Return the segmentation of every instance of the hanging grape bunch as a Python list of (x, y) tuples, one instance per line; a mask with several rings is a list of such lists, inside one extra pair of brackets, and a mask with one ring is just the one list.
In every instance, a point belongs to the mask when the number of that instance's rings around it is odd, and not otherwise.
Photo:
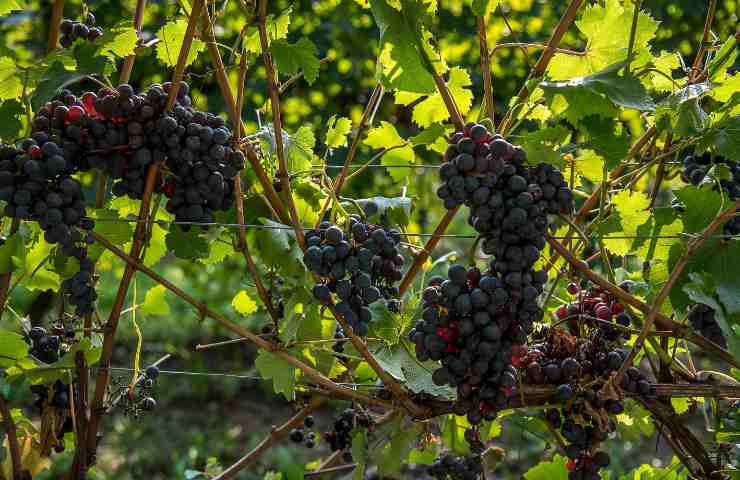
[(707, 305), (701, 304), (695, 304), (688, 313), (688, 319), (691, 326), (703, 336), (709, 340), (715, 343), (723, 348), (727, 348), (727, 342), (722, 331), (715, 317), (715, 310)]
[(154, 397), (154, 389), (156, 385), (156, 381), (160, 374), (159, 367), (152, 365), (145, 369), (143, 377), (133, 388), (128, 384), (123, 384), (119, 386), (120, 405), (126, 416), (136, 419), (146, 413), (156, 409), (157, 403)]
[[(740, 200), (740, 164), (736, 161), (720, 157), (713, 158), (709, 152), (705, 152), (701, 156), (694, 154), (686, 156), (683, 161), (682, 179), (686, 182), (696, 186), (700, 185), (704, 180), (711, 169), (718, 165), (723, 165), (730, 171), (731, 177), (730, 179), (721, 178), (718, 186), (715, 182), (713, 189), (721, 188), (724, 193), (733, 201)], [(723, 228), (725, 235), (732, 236), (740, 235), (740, 217), (732, 217), (725, 224)]]
[(423, 293), (423, 307), (422, 318), (409, 333), (409, 338), (415, 345), (415, 352), (419, 361), (441, 361), (441, 368), (434, 371), (432, 377), (435, 384), (456, 386), (458, 397), (454, 408), (458, 415), (467, 415), (470, 423), (476, 425), (484, 419), (495, 420), (498, 411), (506, 407), (509, 398), (515, 394), (516, 370), (512, 363), (512, 358), (518, 358), (536, 321), (544, 314), (534, 300), (542, 291), (546, 276), (542, 270), (518, 278), (516, 285), (492, 269), (483, 273), (474, 267), (467, 269), (460, 265), (453, 265), (448, 272), (448, 279), (438, 277), (432, 278)]
[(59, 41), (62, 47), (67, 48), (71, 47), (75, 40), (80, 39), (89, 42), (94, 42), (103, 35), (103, 30), (99, 27), (95, 26), (96, 21), (95, 16), (91, 13), (87, 13), (84, 22), (68, 19), (64, 19), (59, 26), (61, 34)]
[[(372, 315), (369, 306), (382, 298), (391, 303), (397, 300), (399, 293), (395, 284), (402, 279), (401, 269), (404, 263), (404, 257), (400, 254), (399, 247), (401, 236), (399, 231), (365, 223), (359, 215), (351, 215), (349, 219), (349, 233), (343, 231), (340, 227), (329, 222), (322, 222), (318, 229), (307, 232), (306, 237), (307, 248), (304, 257), (304, 262), (308, 269), (321, 278), (321, 282), (316, 284), (313, 289), (314, 297), (323, 304), (329, 304), (332, 300), (332, 294), (337, 296), (336, 310), (359, 336), (367, 336)], [(338, 340), (345, 337), (342, 332), (338, 332)]]
[(477, 480), (481, 478), (483, 471), (483, 466), (481, 456), (472, 454), (467, 456), (456, 456), (450, 453), (446, 453), (436, 460), (427, 470), (428, 474), (436, 480)]
[(298, 444), (302, 444), (310, 449), (316, 446), (317, 435), (313, 428), (315, 424), (315, 420), (313, 416), (309, 415), (304, 418), (303, 426), (290, 429), (289, 437), (292, 442)]
[[(44, 455), (50, 455), (52, 447), (55, 453), (62, 453), (65, 449), (64, 435), (74, 431), (73, 419), (70, 404), (70, 385), (57, 379), (51, 386), (37, 384), (30, 387), (31, 392), (35, 395), (36, 399), (34, 403), (38, 410), (41, 418), (41, 430), (47, 432), (41, 446)], [(75, 395), (79, 394), (76, 384), (74, 385)]]
[(343, 460), (349, 464), (353, 461), (351, 453), (352, 440), (351, 433), (357, 427), (373, 430), (374, 423), (373, 419), (364, 410), (348, 408), (344, 410), (335, 420), (331, 431), (324, 432), (323, 438), (328, 442), (332, 451), (341, 451), (343, 455)]

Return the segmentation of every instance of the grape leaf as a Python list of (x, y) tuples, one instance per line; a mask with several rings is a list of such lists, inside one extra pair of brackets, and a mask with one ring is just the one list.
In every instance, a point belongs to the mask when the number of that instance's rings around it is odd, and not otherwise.
[[(273, 14), (266, 17), (266, 28), (268, 39), (268, 45), (273, 41), (286, 38), (287, 36), (290, 23), (290, 16), (292, 12), (292, 8), (286, 8), (276, 19)], [(259, 33), (256, 27), (249, 27), (243, 44), (247, 52), (252, 53), (261, 53), (261, 47)]]
[(25, 111), (22, 104), (14, 98), (0, 103), (0, 116), (3, 120), (2, 124), (0, 124), (0, 139), (3, 139), (7, 143), (12, 143), (16, 138), (20, 136), (23, 125), (22, 121)]
[[(385, 0), (374, 0), (371, 4), (371, 9), (380, 33), (380, 47), (381, 51), (378, 62), (379, 74), (389, 88), (422, 94), (431, 93), (435, 90), (434, 79), (425, 64), (419, 49), (419, 43), (416, 39), (422, 37), (421, 25), (427, 13), (423, 5), (417, 2), (406, 2), (400, 12)], [(430, 58), (438, 57), (435, 52), (431, 52)], [(423, 48), (431, 49), (422, 43)]]
[(575, 158), (575, 169), (578, 176), (586, 179), (592, 183), (599, 183), (603, 180), (604, 174), (604, 158), (597, 154), (595, 151), (587, 149), (583, 149), (579, 151), (579, 156)]
[[(617, 62), (624, 61), (627, 57), (633, 12), (632, 3), (623, 3), (619, 0), (607, 0), (586, 7), (576, 25), (588, 40), (583, 55), (572, 55), (557, 53), (549, 65), (548, 72), (551, 78), (562, 79), (591, 74)], [(652, 57), (648, 43), (655, 37), (659, 23), (643, 10), (639, 14), (635, 36), (632, 67), (636, 68), (645, 65)]]
[(306, 276), (306, 271), (302, 261), (303, 254), (296, 241), (294, 232), (290, 229), (284, 229), (285, 225), (266, 219), (261, 219), (262, 223), (271, 228), (261, 229), (251, 232), (254, 236), (257, 249), (259, 256), (266, 265), (275, 267), (283, 275), (288, 278), (302, 279)]
[[(61, 279), (59, 273), (52, 270), (49, 263), (42, 267), (38, 268), (43, 262), (48, 262), (48, 258), (55, 248), (53, 245), (39, 239), (29, 250), (26, 246), (27, 251), (24, 268), (26, 272), (30, 272), (28, 277), (24, 281), (23, 286), (29, 290), (42, 291), (49, 289), (56, 290), (59, 288)], [(75, 273), (78, 269), (79, 268), (75, 268)]]
[(722, 155), (728, 158), (740, 158), (740, 116), (736, 116), (725, 119), (712, 127), (705, 133), (705, 137), (701, 144), (705, 145), (709, 144), (715, 146), (718, 152)]
[(559, 167), (563, 166), (560, 150), (560, 147), (569, 140), (571, 133), (569, 129), (562, 125), (540, 129), (523, 134), (521, 140), (521, 145), (527, 153), (527, 159), (529, 164), (535, 164), (543, 162), (555, 165)]
[(6, 368), (15, 365), (17, 361), (27, 356), (28, 352), (28, 345), (25, 341), (22, 335), (6, 330), (0, 330), (0, 367)]
[(281, 39), (273, 41), (270, 47), (274, 61), (275, 60), (278, 70), (289, 75), (294, 75), (301, 71), (303, 72), (303, 77), (310, 86), (318, 77), (320, 63), (317, 54), (316, 46), (307, 37), (303, 37), (295, 43), (291, 44), (285, 40)]
[(193, 260), (208, 256), (209, 250), (209, 246), (205, 238), (194, 229), (191, 229), (187, 232), (178, 226), (172, 226), (165, 238), (167, 248), (179, 258)]
[[(38, 84), (31, 101), (34, 111), (38, 110), (45, 102), (50, 100), (59, 90), (86, 77), (89, 73), (81, 69), (68, 70), (61, 62), (57, 61), (41, 73)], [(0, 89), (2, 89), (2, 83), (0, 83)], [(0, 95), (2, 94), (2, 90), (0, 90)]]
[(588, 117), (594, 117), (598, 116), (607, 118), (611, 118), (616, 115), (618, 110), (610, 100), (604, 95), (585, 89), (571, 89), (554, 92), (550, 97), (551, 99), (550, 108), (554, 111), (562, 110), (562, 116), (570, 123), (574, 126), (578, 126), (582, 120)]
[(6, 15), (12, 11), (25, 10), (26, 6), (25, 2), (17, 0), (0, 0), (0, 16)]
[(26, 250), (23, 237), (20, 233), (15, 233), (7, 238), (3, 245), (0, 246), (0, 274), (10, 272), (23, 265), (26, 255)]
[(244, 315), (250, 315), (254, 313), (258, 310), (258, 306), (256, 302), (249, 295), (245, 290), (240, 290), (234, 297), (231, 303), (233, 307), (239, 314)]
[(114, 58), (124, 58), (134, 53), (136, 49), (138, 40), (138, 35), (130, 20), (120, 22), (114, 26), (105, 29), (103, 36), (96, 40), (95, 45), (101, 54)]
[(374, 128), (369, 131), (368, 134), (363, 143), (373, 148), (390, 148), (405, 145), (406, 141), (399, 135), (394, 125), (386, 121), (381, 121), (380, 126)]
[(328, 129), (325, 138), (325, 143), (328, 148), (335, 148), (347, 145), (347, 135), (350, 133), (352, 126), (351, 120), (345, 117), (337, 117), (336, 115), (332, 115), (328, 122)]
[(740, 74), (736, 74), (729, 77), (720, 85), (711, 92), (711, 96), (716, 100), (723, 103), (730, 101), (732, 97), (740, 92)]
[(428, 150), (432, 149), (432, 145), (436, 143), (439, 139), (443, 140), (445, 144), (448, 143), (444, 140), (444, 136), (450, 129), (440, 123), (436, 123), (429, 126), (415, 136), (409, 138), (409, 140), (414, 146), (426, 145)]
[(643, 464), (634, 470), (626, 474), (619, 477), (619, 480), (683, 480), (688, 478), (689, 470), (682, 467), (681, 463), (675, 456), (670, 464), (664, 468), (655, 467), (649, 464)]
[(353, 459), (357, 464), (357, 467), (353, 475), (353, 479), (360, 480), (364, 480), (364, 471), (369, 460), (368, 449), (367, 429), (361, 428), (355, 428), (352, 432), (351, 451)]
[[(437, 122), (442, 122), (449, 119), (450, 115), (441, 95), (438, 91), (435, 92), (414, 106), (412, 117), (413, 122), (424, 128), (428, 127)], [(472, 105), (473, 93), (469, 88), (472, 84), (469, 74), (462, 68), (456, 67), (449, 71), (449, 80), (447, 83), (448, 88), (460, 112), (463, 116), (469, 112)], [(412, 92), (398, 92), (395, 97), (397, 103), (404, 105), (408, 105), (417, 100), (422, 96)]]
[(264, 379), (271, 379), (275, 393), (281, 394), (289, 401), (294, 400), (296, 383), (295, 374), (295, 367), (294, 367), (281, 358), (271, 353), (264, 350), (260, 350), (254, 362), (256, 367), (260, 374)]
[(400, 470), (403, 461), (416, 444), (421, 433), (421, 424), (417, 422), (409, 422), (405, 419), (399, 416), (393, 425), (393, 428), (389, 442), (383, 444), (379, 452), (375, 453), (372, 458), (377, 458), (378, 467), (378, 471), (381, 476), (397, 474)]
[(143, 261), (144, 265), (151, 267), (158, 263), (163, 256), (167, 253), (166, 240), (167, 231), (157, 223), (152, 225), (151, 232), (151, 236), (147, 245)]
[(566, 458), (560, 455), (555, 455), (551, 461), (547, 462), (541, 462), (527, 471), (523, 476), (525, 480), (567, 480), (568, 476), (568, 471), (566, 468)]
[(432, 372), (439, 366), (432, 361), (421, 365), (402, 342), (392, 347), (384, 345), (376, 346), (372, 351), (374, 356), (383, 369), (400, 381), (405, 383), (408, 388), (415, 393), (422, 393), (448, 398), (454, 398), (454, 390), (447, 386), (437, 386), (432, 379)]
[(650, 111), (655, 109), (655, 105), (642, 83), (635, 77), (629, 74), (619, 74), (619, 71), (625, 67), (626, 62), (620, 62), (609, 66), (598, 72), (585, 76), (572, 78), (566, 81), (542, 81), (539, 86), (548, 94), (570, 92), (574, 90), (584, 90), (598, 94), (603, 94), (616, 105), (642, 111)]
[(477, 16), (486, 16), (493, 12), (498, 6), (501, 0), (472, 0), (472, 5), (471, 5), (473, 13)]
[(18, 69), (13, 59), (8, 57), (0, 57), (0, 100), (18, 99), (22, 93), (23, 87), (21, 80), (18, 74)]
[(719, 51), (713, 56), (707, 67), (708, 79), (712, 82), (721, 82), (725, 80), (729, 68), (733, 66), (738, 55), (737, 49), (738, 43), (738, 39), (736, 35), (731, 35), (723, 44)]
[(284, 136), (284, 142), (288, 157), (288, 167), (289, 171), (294, 172), (304, 171), (311, 168), (315, 156), (313, 152), (316, 141), (312, 128), (308, 125), (302, 125), (295, 133)]
[(610, 170), (616, 167), (626, 156), (630, 147), (630, 137), (623, 127), (622, 123), (611, 119), (607, 119), (596, 116), (589, 118), (582, 123), (587, 137), (588, 145), (606, 161), (607, 167)]
[(157, 285), (148, 290), (145, 296), (143, 304), (139, 308), (140, 313), (144, 315), (161, 316), (166, 316), (170, 314), (170, 308), (165, 295), (167, 291), (163, 285)]
[(404, 146), (387, 150), (381, 158), (381, 165), (388, 167), (388, 172), (393, 181), (397, 183), (403, 181), (413, 173), (413, 169), (407, 167), (416, 163), (414, 151), (412, 145), (404, 145)]
[[(169, 67), (174, 67), (177, 63), (180, 51), (183, 44), (188, 22), (187, 18), (178, 18), (178, 19), (168, 22), (157, 31), (156, 35), (160, 40), (156, 46), (156, 53), (157, 59)], [(204, 50), (206, 46), (204, 42), (194, 37), (186, 60), (185, 66), (191, 65), (195, 60), (200, 52)]]

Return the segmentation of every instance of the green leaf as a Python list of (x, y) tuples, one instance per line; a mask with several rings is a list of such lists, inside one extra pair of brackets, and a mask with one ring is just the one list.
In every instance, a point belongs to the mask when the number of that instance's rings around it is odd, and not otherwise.
[(25, 10), (26, 8), (25, 2), (22, 2), (18, 0), (0, 0), (0, 16), (6, 15), (12, 11)]
[(642, 83), (635, 77), (629, 74), (619, 74), (620, 70), (624, 68), (627, 62), (619, 62), (593, 74), (581, 77), (576, 77), (566, 81), (544, 81), (540, 83), (540, 87), (551, 95), (555, 93), (571, 92), (575, 90), (581, 90), (604, 95), (616, 105), (642, 111), (651, 111), (655, 109), (655, 105)]
[(738, 39), (736, 35), (731, 35), (723, 44), (719, 51), (714, 55), (707, 67), (708, 79), (712, 82), (721, 82), (725, 80), (727, 74), (727, 70), (734, 64), (738, 54), (737, 49), (738, 43)]
[[(174, 67), (177, 63), (180, 51), (183, 44), (188, 22), (187, 18), (179, 18), (165, 24), (157, 31), (156, 35), (160, 40), (156, 46), (156, 55), (158, 59), (168, 67)], [(204, 42), (196, 38), (194, 38), (190, 47), (185, 65), (188, 66), (194, 62), (198, 54), (204, 50), (206, 46)]]
[(630, 136), (625, 130), (621, 122), (611, 119), (607, 119), (599, 117), (589, 117), (582, 123), (588, 140), (588, 145), (599, 155), (605, 159), (608, 169), (614, 169), (626, 156), (630, 147)]
[(337, 117), (336, 115), (332, 115), (328, 122), (328, 129), (325, 138), (325, 143), (328, 148), (335, 148), (347, 145), (347, 135), (350, 133), (352, 126), (351, 120), (345, 117)]
[(573, 89), (554, 92), (551, 98), (550, 108), (555, 111), (562, 111), (562, 116), (575, 127), (581, 124), (587, 128), (587, 122), (582, 122), (582, 119), (598, 117), (611, 118), (617, 115), (618, 110), (610, 100), (604, 95), (593, 92), (586, 89)]
[(294, 75), (301, 71), (303, 72), (303, 77), (310, 86), (318, 77), (320, 63), (317, 54), (316, 46), (307, 37), (303, 37), (297, 42), (292, 44), (282, 39), (273, 41), (270, 47), (273, 57), (277, 65), (278, 70), (289, 75)]
[(426, 145), (428, 150), (432, 148), (429, 146), (434, 144), (440, 139), (447, 143), (444, 139), (444, 135), (450, 130), (445, 125), (438, 123), (429, 126), (415, 136), (409, 138), (409, 140), (414, 146)]
[[(582, 16), (575, 24), (587, 40), (583, 55), (556, 54), (550, 64), (548, 70), (549, 75), (555, 79), (563, 79), (591, 74), (613, 64), (626, 60), (629, 46), (630, 28), (634, 11), (631, 1), (623, 3), (619, 0), (607, 0), (598, 2), (584, 8)], [(640, 11), (638, 18), (634, 44), (632, 68), (638, 68), (648, 63), (652, 57), (649, 43), (655, 36), (659, 23), (653, 19), (646, 12)]]
[(124, 58), (134, 53), (136, 49), (138, 41), (138, 35), (131, 21), (128, 20), (120, 22), (114, 26), (105, 29), (102, 37), (96, 40), (95, 45), (100, 53), (115, 58)]
[(13, 143), (15, 139), (21, 136), (23, 125), (22, 119), (25, 115), (25, 111), (23, 105), (15, 99), (0, 102), (0, 116), (3, 120), (2, 124), (0, 124), (0, 139), (4, 140), (7, 143)]
[(288, 167), (291, 172), (295, 172), (304, 171), (310, 169), (313, 163), (315, 156), (313, 151), (316, 141), (312, 128), (307, 125), (303, 125), (295, 133), (287, 136), (287, 140), (284, 141), (287, 152), (289, 163)]
[(260, 374), (263, 378), (272, 380), (275, 393), (283, 394), (286, 399), (290, 401), (294, 400), (295, 396), (295, 368), (284, 360), (273, 354), (264, 350), (260, 350), (255, 360), (255, 365)]
[(179, 258), (192, 260), (207, 257), (209, 253), (209, 246), (205, 238), (194, 229), (187, 232), (178, 226), (172, 226), (165, 238), (167, 248)]
[(678, 459), (674, 457), (670, 465), (663, 468), (654, 467), (649, 464), (643, 464), (631, 472), (619, 477), (619, 480), (683, 480), (688, 478), (689, 470), (683, 467), (682, 463)]
[(6, 57), (0, 57), (0, 100), (19, 99), (22, 93), (23, 86), (16, 63), (12, 58)]
[(61, 89), (84, 78), (88, 73), (76, 70), (68, 70), (61, 62), (57, 61), (41, 73), (39, 81), (31, 101), (34, 111), (37, 111), (41, 105), (48, 101)]
[(529, 164), (536, 164), (542, 162), (552, 164), (562, 168), (563, 164), (561, 157), (560, 148), (570, 139), (571, 133), (569, 129), (562, 125), (558, 125), (553, 127), (540, 129), (523, 134), (521, 140), (521, 145), (527, 152), (527, 160)]
[(394, 125), (386, 121), (381, 121), (379, 126), (374, 128), (369, 131), (367, 136), (364, 141), (365, 144), (375, 149), (386, 148), (384, 149), (405, 145), (406, 141), (399, 135)]
[(255, 239), (257, 249), (260, 257), (266, 266), (273, 266), (283, 275), (288, 278), (305, 278), (306, 272), (302, 262), (303, 253), (297, 243), (294, 232), (290, 229), (285, 229), (286, 225), (266, 219), (261, 219), (262, 223), (270, 228), (261, 229), (251, 232)]
[(541, 462), (527, 471), (523, 476), (525, 480), (567, 480), (568, 476), (568, 472), (566, 468), (566, 458), (560, 455), (555, 455), (551, 461), (547, 462)]
[(377, 455), (373, 455), (373, 458), (377, 458), (378, 464), (378, 470), (381, 476), (391, 475), (399, 473), (403, 461), (411, 450), (413, 449), (418, 441), (421, 430), (421, 425), (416, 422), (411, 423), (400, 417), (393, 425), (390, 441), (384, 445), (382, 449)]
[(23, 237), (20, 233), (15, 233), (7, 238), (4, 244), (0, 248), (0, 274), (10, 272), (23, 265), (26, 255), (26, 250)]
[(728, 158), (740, 158), (740, 116), (728, 118), (713, 126), (706, 132), (704, 141), (702, 142), (703, 146), (707, 144), (712, 145), (716, 148), (719, 154)]
[(600, 183), (604, 178), (604, 158), (597, 154), (595, 151), (587, 149), (579, 150), (579, 156), (575, 158), (575, 171), (578, 176), (586, 179), (592, 183)]
[[(418, 125), (424, 128), (428, 127), (438, 122), (442, 122), (449, 119), (450, 115), (441, 95), (437, 90), (424, 100), (418, 103), (414, 108), (412, 116), (412, 120)], [(469, 74), (463, 68), (455, 67), (449, 73), (450, 77), (447, 86), (460, 112), (463, 116), (469, 112), (472, 105), (473, 93), (469, 88), (472, 84)], [(421, 96), (417, 94), (405, 92), (400, 92), (396, 94), (396, 102), (400, 104), (407, 105), (417, 100)]]
[(385, 152), (381, 158), (381, 165), (388, 167), (388, 172), (394, 182), (398, 183), (406, 179), (413, 173), (412, 169), (407, 167), (415, 163), (415, 157), (413, 147), (410, 145), (406, 145), (402, 147), (391, 149)]
[[(292, 7), (285, 10), (276, 18), (272, 15), (268, 15), (266, 19), (266, 28), (268, 39), (268, 45), (273, 41), (286, 38), (287, 36), (290, 23), (290, 16), (292, 12)], [(244, 42), (244, 46), (247, 52), (254, 53), (261, 53), (261, 49), (259, 33), (256, 27), (250, 27), (247, 31)]]
[(486, 16), (493, 12), (498, 6), (500, 2), (499, 0), (472, 0), (472, 9), (473, 13), (477, 16)]
[(15, 365), (17, 361), (27, 356), (28, 354), (28, 345), (25, 341), (22, 335), (6, 330), (0, 330), (0, 367), (6, 368)]
[(242, 315), (250, 315), (254, 313), (258, 310), (258, 305), (249, 295), (245, 290), (241, 290), (240, 292), (235, 295), (231, 303), (233, 307), (236, 311)]
[(359, 480), (364, 480), (364, 472), (369, 459), (368, 450), (367, 429), (361, 428), (355, 428), (352, 433), (351, 451), (353, 459), (358, 465), (353, 474), (353, 478)]
[(454, 390), (447, 386), (437, 386), (432, 379), (432, 372), (439, 367), (435, 362), (427, 362), (421, 365), (402, 342), (390, 348), (384, 345), (374, 347), (372, 352), (377, 361), (387, 372), (406, 385), (413, 393), (421, 393), (448, 398), (454, 398)]
[(390, 89), (426, 94), (431, 93), (436, 89), (433, 77), (425, 64), (419, 49), (420, 45), (428, 51), (431, 58), (437, 57), (436, 53), (424, 44), (424, 40), (417, 41), (423, 37), (422, 24), (426, 19), (427, 13), (425, 7), (418, 2), (404, 2), (404, 6), (400, 11), (385, 0), (372, 0), (371, 5), (372, 12), (380, 32), (380, 47), (381, 51), (378, 61), (379, 74)]
[(145, 296), (143, 304), (139, 308), (140, 313), (144, 315), (161, 316), (166, 316), (170, 314), (170, 308), (165, 296), (167, 289), (162, 285), (157, 285), (148, 290)]

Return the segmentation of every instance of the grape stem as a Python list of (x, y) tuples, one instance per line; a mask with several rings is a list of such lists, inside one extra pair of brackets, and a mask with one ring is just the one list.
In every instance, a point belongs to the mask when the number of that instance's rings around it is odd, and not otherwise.
[[(0, 318), (2, 318), (8, 298), (10, 285), (12, 274), (12, 270), (4, 273), (0, 276)], [(11, 224), (8, 236), (9, 237), (17, 233), (20, 225), (20, 219), (16, 218), (13, 218)]]
[[(652, 308), (648, 309), (648, 314), (645, 320), (642, 331), (636, 340), (620, 368), (614, 376), (614, 384), (619, 385), (624, 374), (627, 368), (631, 366), (636, 355), (643, 347), (645, 340), (659, 313), (660, 308), (670, 293), (674, 285), (681, 275), (688, 262), (696, 253), (710, 236), (728, 219), (733, 216), (740, 206), (740, 201), (738, 201), (717, 216), (706, 228), (699, 237), (696, 238), (689, 243), (686, 250), (673, 267), (670, 276), (652, 303)], [(731, 363), (738, 369), (738, 362), (733, 358)]]
[(62, 18), (65, 1), (63, 0), (54, 0), (52, 6), (52, 14), (49, 23), (49, 27), (47, 47), (47, 51), (50, 52), (56, 49), (58, 45), (59, 29)]
[(702, 73), (703, 69), (701, 65), (702, 59), (704, 55), (711, 30), (711, 26), (714, 19), (716, 8), (717, 0), (710, 0), (700, 45), (689, 73), (690, 82), (697, 82)]
[[(259, 35), (263, 61), (265, 67), (272, 114), (276, 152), (278, 160), (278, 174), (291, 222), (299, 245), (305, 249), (305, 241), (304, 234), (296, 208), (292, 194), (285, 149), (283, 142), (283, 137), (279, 88), (278, 89), (276, 74), (271, 53), (269, 49), (269, 42), (266, 25), (267, 9), (267, 0), (260, 0), (257, 24)], [(209, 42), (209, 49), (218, 47), (215, 43)]]
[(495, 125), (495, 112), (493, 98), (493, 91), (491, 67), (490, 62), (491, 58), (488, 52), (487, 33), (487, 29), (485, 16), (479, 16), (476, 18), (477, 28), (477, 34), (479, 43), (481, 70), (484, 82), (484, 102), (487, 116), (490, 120), (492, 125)]
[(228, 480), (232, 479), (242, 470), (251, 464), (261, 455), (279, 441), (288, 436), (290, 430), (303, 424), (304, 419), (314, 411), (323, 405), (326, 400), (319, 398), (313, 398), (309, 404), (280, 426), (273, 428), (271, 432), (252, 450), (226, 469), (220, 474), (212, 479), (215, 480)]
[[(133, 53), (125, 58), (119, 79), (119, 83), (129, 83), (137, 53), (135, 48)], [(141, 33), (143, 18), (146, 7), (146, 0), (137, 0), (136, 9), (134, 15), (134, 28), (137, 34), (137, 40)]]
[(19, 445), (17, 435), (17, 431), (15, 423), (12, 418), (10, 409), (4, 396), (0, 394), (0, 414), (2, 414), (3, 424), (6, 431), (6, 435), (8, 439), (9, 449), (11, 458), (13, 477), (14, 480), (22, 480), (23, 471)]

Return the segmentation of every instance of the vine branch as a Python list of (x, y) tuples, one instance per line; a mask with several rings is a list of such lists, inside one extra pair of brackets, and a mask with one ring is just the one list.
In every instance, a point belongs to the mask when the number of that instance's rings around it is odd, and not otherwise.
[(486, 20), (484, 16), (479, 16), (476, 18), (477, 28), (477, 34), (479, 42), (480, 60), (484, 83), (484, 101), (486, 109), (486, 115), (495, 127), (495, 113), (493, 99), (493, 92), (491, 66), (490, 62), (491, 58), (488, 51), (487, 34)]
[(10, 409), (4, 396), (0, 394), (0, 414), (2, 414), (4, 427), (5, 428), (8, 441), (11, 460), (13, 476), (13, 480), (23, 480), (23, 471), (19, 445), (17, 435), (17, 431), (15, 423), (12, 418)]
[[(136, 49), (133, 53), (126, 57), (122, 66), (121, 73), (119, 79), (119, 83), (128, 83), (130, 80), (136, 56)], [(141, 33), (143, 18), (146, 7), (146, 0), (137, 0), (136, 9), (134, 15), (134, 28), (137, 34), (137, 40)], [(199, 3), (198, 1), (193, 3)], [(188, 38), (186, 34), (186, 38)]]

